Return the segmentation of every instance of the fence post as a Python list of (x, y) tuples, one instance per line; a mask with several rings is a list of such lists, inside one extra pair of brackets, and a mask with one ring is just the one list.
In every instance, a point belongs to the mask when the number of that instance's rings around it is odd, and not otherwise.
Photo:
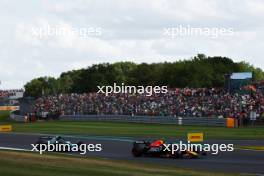
[(182, 121), (182, 117), (178, 117), (178, 125), (182, 125), (183, 124)]

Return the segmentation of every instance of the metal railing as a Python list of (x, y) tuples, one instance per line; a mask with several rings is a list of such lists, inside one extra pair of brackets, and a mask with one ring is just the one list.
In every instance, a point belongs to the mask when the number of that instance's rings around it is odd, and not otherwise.
[(188, 125), (193, 125), (214, 126), (226, 126), (226, 119), (213, 118), (203, 117), (181, 117), (161, 116), (139, 116), (119, 115), (62, 115), (64, 116), (60, 116), (60, 120), (65, 121), (99, 121), (120, 122), (125, 122), (144, 123), (148, 123), (167, 124)]

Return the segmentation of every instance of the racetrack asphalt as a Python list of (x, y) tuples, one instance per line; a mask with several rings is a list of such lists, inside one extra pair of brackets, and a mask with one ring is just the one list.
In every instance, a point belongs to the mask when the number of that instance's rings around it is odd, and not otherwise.
[[(186, 168), (198, 170), (202, 170), (218, 172), (235, 173), (245, 174), (264, 175), (264, 151), (244, 150), (240, 149), (236, 149), (232, 152), (221, 152), (217, 155), (210, 154), (204, 158), (200, 159), (177, 159), (155, 158), (149, 158), (145, 157), (139, 158), (134, 158), (131, 153), (132, 142), (136, 140), (142, 140), (142, 138), (131, 138), (113, 137), (91, 136), (63, 136), (68, 140), (75, 142), (80, 140), (88, 144), (102, 144), (103, 150), (100, 152), (91, 152), (87, 153), (87, 156), (94, 156), (103, 158), (108, 159), (114, 159), (129, 160), (137, 162), (153, 163), (165, 165), (174, 166), (181, 168)], [(34, 134), (12, 133), (0, 133), (0, 147), (5, 147), (23, 149), (27, 149), (31, 150), (32, 148), (31, 144), (35, 143), (41, 134)], [(214, 143), (221, 144), (223, 143), (228, 144), (241, 145), (264, 146), (264, 140), (211, 140), (204, 142), (210, 144)]]

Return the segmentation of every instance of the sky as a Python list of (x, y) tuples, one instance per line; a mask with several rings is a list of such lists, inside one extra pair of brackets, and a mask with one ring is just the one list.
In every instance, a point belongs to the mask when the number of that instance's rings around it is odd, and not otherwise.
[(25, 1), (17, 0), (0, 0), (0, 78), (1, 82), (0, 89), (14, 89), (21, 88), (32, 79), (42, 76), (52, 76), (57, 77), (63, 72), (86, 67), (98, 63), (107, 62), (132, 61), (138, 63), (147, 62), (147, 63), (168, 61), (172, 62), (182, 59), (188, 59), (200, 53), (210, 56), (226, 56), (237, 62), (242, 61), (248, 62), (256, 67), (264, 69), (264, 61), (263, 57), (264, 43), (264, 1), (260, 0), (176, 0), (172, 1), (166, 0), (69, 0), (29, 0)]

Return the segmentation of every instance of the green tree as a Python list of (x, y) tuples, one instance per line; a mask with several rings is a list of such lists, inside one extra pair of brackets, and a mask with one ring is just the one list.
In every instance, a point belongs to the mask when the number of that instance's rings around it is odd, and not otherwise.
[(136, 64), (132, 62), (119, 62), (111, 64), (107, 63), (96, 64), (89, 67), (77, 70), (74, 70), (62, 73), (58, 79), (50, 77), (41, 77), (32, 80), (25, 85), (26, 96), (32, 96), (37, 97), (43, 95), (74, 92), (77, 93), (92, 92), (97, 91), (97, 86), (113, 85), (114, 82), (118, 84), (124, 83), (127, 85), (141, 85), (145, 86), (150, 85), (166, 85), (172, 88), (177, 87), (222, 87), (224, 84), (224, 75), (236, 72), (253, 72), (254, 80), (264, 80), (264, 73), (260, 68), (256, 68), (248, 63), (242, 62), (235, 63), (231, 58), (217, 56), (213, 57), (208, 57), (203, 54), (198, 54), (198, 55), (188, 60), (180, 60), (173, 62), (156, 63), (148, 64), (146, 63)]
[(58, 85), (58, 92), (61, 93), (70, 93), (72, 89), (73, 83), (73, 82), (72, 78), (68, 75), (63, 75), (65, 76), (60, 77), (57, 82), (59, 83), (57, 83)]
[(47, 95), (54, 94), (59, 91), (57, 90), (56, 89), (56, 79), (51, 77), (41, 77), (34, 79), (26, 84), (25, 87), (25, 95), (29, 96), (38, 97), (43, 95)]

